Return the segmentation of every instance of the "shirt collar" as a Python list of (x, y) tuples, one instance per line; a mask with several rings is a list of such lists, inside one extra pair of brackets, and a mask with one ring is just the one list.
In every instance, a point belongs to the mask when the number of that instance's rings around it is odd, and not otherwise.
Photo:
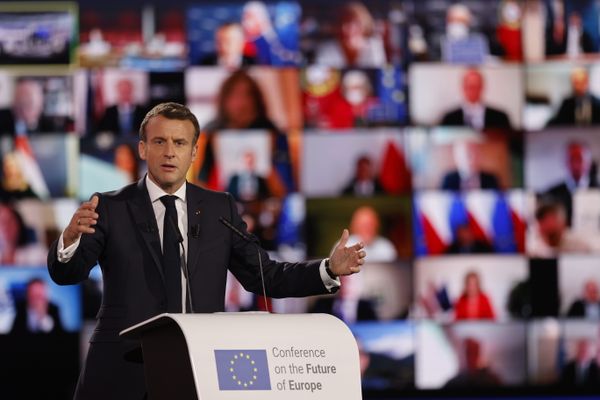
[[(151, 203), (153, 203), (158, 200), (163, 196), (171, 194), (166, 192), (157, 185), (150, 179), (148, 175), (146, 175), (145, 180), (146, 186), (150, 197)], [(177, 191), (172, 194), (184, 202), (186, 201), (186, 185), (184, 182)]]

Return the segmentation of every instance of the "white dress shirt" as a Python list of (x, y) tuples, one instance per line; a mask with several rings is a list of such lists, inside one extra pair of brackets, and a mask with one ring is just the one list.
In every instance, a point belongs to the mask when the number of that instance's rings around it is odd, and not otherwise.
[[(146, 175), (145, 181), (148, 192), (155, 216), (159, 232), (161, 247), (162, 250), (164, 217), (166, 208), (160, 200), (163, 195), (169, 195), (157, 185)], [(183, 238), (183, 243), (187, 261), (188, 247), (188, 224), (187, 213), (186, 190), (185, 182), (177, 191), (171, 194), (177, 197), (175, 204), (177, 212), (178, 226)], [(80, 238), (68, 247), (64, 249), (63, 232), (60, 237), (57, 248), (57, 255), (59, 262), (64, 263), (68, 262), (73, 256), (80, 243)], [(325, 266), (325, 260), (323, 260), (319, 267), (320, 276), (327, 290), (331, 291), (332, 289), (341, 285), (339, 278), (333, 280), (326, 271)], [(182, 270), (182, 310), (186, 311), (186, 281)]]

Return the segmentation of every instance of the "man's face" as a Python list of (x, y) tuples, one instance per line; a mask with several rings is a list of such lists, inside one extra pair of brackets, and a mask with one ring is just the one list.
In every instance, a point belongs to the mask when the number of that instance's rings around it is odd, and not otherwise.
[(466, 73), (463, 79), (463, 95), (466, 101), (470, 103), (477, 103), (481, 101), (481, 97), (483, 89), (483, 79), (480, 73), (476, 71), (471, 70)]
[(357, 180), (362, 181), (368, 181), (372, 179), (373, 177), (373, 169), (371, 161), (368, 159), (360, 159), (357, 165), (356, 174), (356, 176)]
[(133, 92), (134, 88), (132, 82), (126, 79), (121, 79), (117, 84), (117, 88), (118, 102), (121, 104), (133, 104)]
[(543, 240), (550, 246), (555, 248), (559, 246), (566, 228), (566, 224), (564, 215), (561, 211), (548, 212), (539, 222), (538, 221), (540, 234)]
[(581, 69), (578, 69), (572, 73), (571, 78), (572, 87), (574, 92), (576, 96), (581, 96), (585, 95), (588, 91), (589, 82), (588, 79), (588, 75), (586, 71)]
[(216, 38), (216, 46), (218, 55), (225, 58), (234, 57), (239, 57), (242, 53), (244, 42), (244, 38), (243, 33), (240, 27), (236, 25), (222, 27), (222, 28), (217, 31)]
[(173, 193), (186, 181), (186, 174), (196, 153), (197, 147), (194, 141), (194, 127), (191, 121), (185, 120), (170, 119), (159, 115), (151, 119), (146, 126), (146, 141), (140, 141), (138, 147), (141, 159), (147, 162), (149, 178), (167, 193)]
[(40, 315), (44, 315), (47, 313), (48, 303), (48, 298), (46, 286), (40, 282), (36, 282), (31, 284), (28, 288), (27, 293), (27, 303), (28, 307), (36, 312)]
[(17, 116), (24, 119), (28, 123), (36, 123), (42, 113), (44, 105), (43, 90), (39, 83), (34, 81), (24, 81), (18, 83), (15, 89), (13, 108)]
[(568, 151), (567, 157), (568, 167), (572, 177), (577, 181), (583, 177), (588, 167), (586, 161), (585, 153), (586, 151), (584, 147), (579, 144), (573, 144), (569, 146)]

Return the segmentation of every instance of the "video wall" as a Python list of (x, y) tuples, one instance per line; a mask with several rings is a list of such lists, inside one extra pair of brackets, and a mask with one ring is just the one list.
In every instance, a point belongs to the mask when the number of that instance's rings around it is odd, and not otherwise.
[(226, 310), (271, 310), (277, 313), (329, 312), (347, 323), (359, 343), (364, 397), (543, 394), (591, 394), (600, 391), (600, 93), (600, 0), (447, 0), (183, 2), (156, 1), (141, 5), (124, 2), (0, 3), (0, 348), (16, 360), (2, 369), (3, 376), (30, 373), (31, 363), (20, 361), (24, 352), (36, 356), (39, 376), (59, 375), (65, 379), (48, 381), (48, 390), (58, 398), (70, 398), (93, 329), (102, 294), (102, 273), (98, 266), (80, 286), (58, 286), (51, 282), (45, 266), (48, 249), (65, 228), (78, 205), (96, 192), (114, 190), (143, 177), (147, 168), (137, 155), (139, 124), (151, 106), (167, 100), (184, 103), (196, 114), (202, 128), (198, 155), (188, 173), (188, 181), (207, 188), (231, 192), (248, 227), (274, 259), (297, 260), (327, 257), (347, 226), (351, 244), (361, 241), (366, 244), (367, 260), (361, 274), (344, 277), (338, 295), (301, 299), (265, 300), (244, 290), (232, 275), (227, 279)]

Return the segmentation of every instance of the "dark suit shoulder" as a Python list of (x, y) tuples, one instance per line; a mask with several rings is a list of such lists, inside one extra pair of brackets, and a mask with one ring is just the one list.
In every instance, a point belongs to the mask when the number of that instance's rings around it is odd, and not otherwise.
[(451, 126), (463, 125), (464, 123), (464, 117), (463, 112), (461, 108), (457, 108), (446, 113), (443, 118), (440, 124), (440, 125)]
[(134, 182), (116, 190), (106, 192), (98, 193), (101, 198), (110, 200), (119, 201), (127, 200), (138, 194), (140, 189), (139, 187), (140, 183), (138, 182)]

